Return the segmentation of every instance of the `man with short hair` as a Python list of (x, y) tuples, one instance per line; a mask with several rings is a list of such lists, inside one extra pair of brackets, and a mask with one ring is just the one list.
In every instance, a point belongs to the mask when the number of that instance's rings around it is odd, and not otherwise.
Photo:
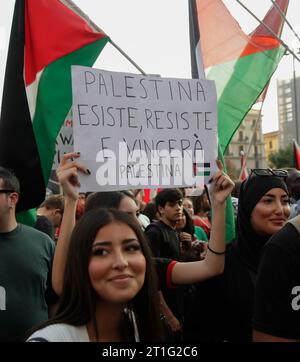
[[(160, 220), (156, 222), (153, 222), (146, 228), (145, 233), (148, 239), (150, 247), (154, 256), (160, 258), (166, 258), (174, 260), (180, 260), (181, 256), (180, 249), (180, 242), (178, 234), (175, 227), (178, 221), (181, 219), (183, 211), (183, 194), (177, 189), (165, 189), (158, 193), (155, 199), (156, 206), (160, 216)], [(173, 332), (179, 332), (181, 329), (183, 321), (183, 293), (180, 287), (178, 288), (162, 288), (162, 293), (160, 302), (162, 311)]]
[(175, 228), (177, 223), (181, 218), (183, 211), (183, 195), (178, 189), (165, 189), (156, 195), (155, 201), (157, 209), (160, 215), (160, 220), (149, 225), (146, 230), (146, 234), (150, 242), (151, 249), (155, 257), (161, 257), (179, 260), (180, 256), (180, 241)]
[(24, 340), (29, 329), (38, 324), (48, 319), (48, 306), (55, 302), (55, 295), (51, 287), (51, 269), (54, 251), (54, 243), (47, 235), (27, 226), (17, 223), (15, 215), (16, 207), (19, 197), (20, 188), (18, 180), (12, 171), (0, 166), (0, 299), (1, 303), (0, 310), (0, 341), (20, 341)]
[(37, 211), (37, 220), (34, 226), (34, 228), (43, 232), (50, 236), (53, 240), (55, 236), (55, 229), (60, 226), (64, 209), (64, 200), (62, 195), (50, 195), (40, 206)]

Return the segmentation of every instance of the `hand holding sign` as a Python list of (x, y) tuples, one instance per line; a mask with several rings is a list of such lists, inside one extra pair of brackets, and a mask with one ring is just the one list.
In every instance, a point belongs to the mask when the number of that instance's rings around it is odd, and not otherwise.
[(234, 187), (234, 183), (228, 175), (223, 171), (224, 169), (221, 161), (216, 159), (216, 163), (219, 170), (213, 176), (211, 180), (211, 185), (209, 188), (209, 195), (212, 203), (217, 204), (223, 204), (225, 203), (227, 198), (231, 193)]
[(57, 177), (59, 182), (63, 189), (64, 196), (71, 199), (76, 200), (78, 199), (78, 188), (80, 187), (80, 183), (78, 177), (78, 171), (79, 171), (85, 174), (90, 174), (90, 172), (85, 165), (73, 159), (76, 159), (80, 157), (79, 153), (74, 152), (72, 153), (68, 153), (63, 155), (59, 166), (56, 171)]

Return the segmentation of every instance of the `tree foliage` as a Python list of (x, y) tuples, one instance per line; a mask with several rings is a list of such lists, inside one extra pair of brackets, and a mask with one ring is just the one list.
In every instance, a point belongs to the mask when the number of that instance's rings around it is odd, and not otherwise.
[(269, 160), (273, 168), (289, 168), (293, 167), (293, 151), (292, 144), (290, 144), (287, 148), (283, 149), (281, 149), (277, 152), (272, 153), (269, 157)]

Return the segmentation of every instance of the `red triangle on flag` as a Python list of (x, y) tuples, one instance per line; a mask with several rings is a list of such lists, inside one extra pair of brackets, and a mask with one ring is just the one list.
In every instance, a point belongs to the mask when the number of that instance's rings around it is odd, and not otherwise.
[(294, 139), (293, 142), (293, 158), (294, 168), (298, 169), (299, 171), (300, 169), (300, 148), (298, 144)]

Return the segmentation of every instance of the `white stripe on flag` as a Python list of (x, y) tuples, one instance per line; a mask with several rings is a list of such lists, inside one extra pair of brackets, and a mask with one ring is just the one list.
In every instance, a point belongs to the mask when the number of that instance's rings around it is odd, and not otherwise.
[(34, 117), (36, 107), (36, 103), (38, 88), (40, 80), (41, 77), (44, 70), (43, 68), (41, 71), (36, 74), (36, 76), (35, 81), (26, 87), (26, 93), (31, 119), (32, 122)]

